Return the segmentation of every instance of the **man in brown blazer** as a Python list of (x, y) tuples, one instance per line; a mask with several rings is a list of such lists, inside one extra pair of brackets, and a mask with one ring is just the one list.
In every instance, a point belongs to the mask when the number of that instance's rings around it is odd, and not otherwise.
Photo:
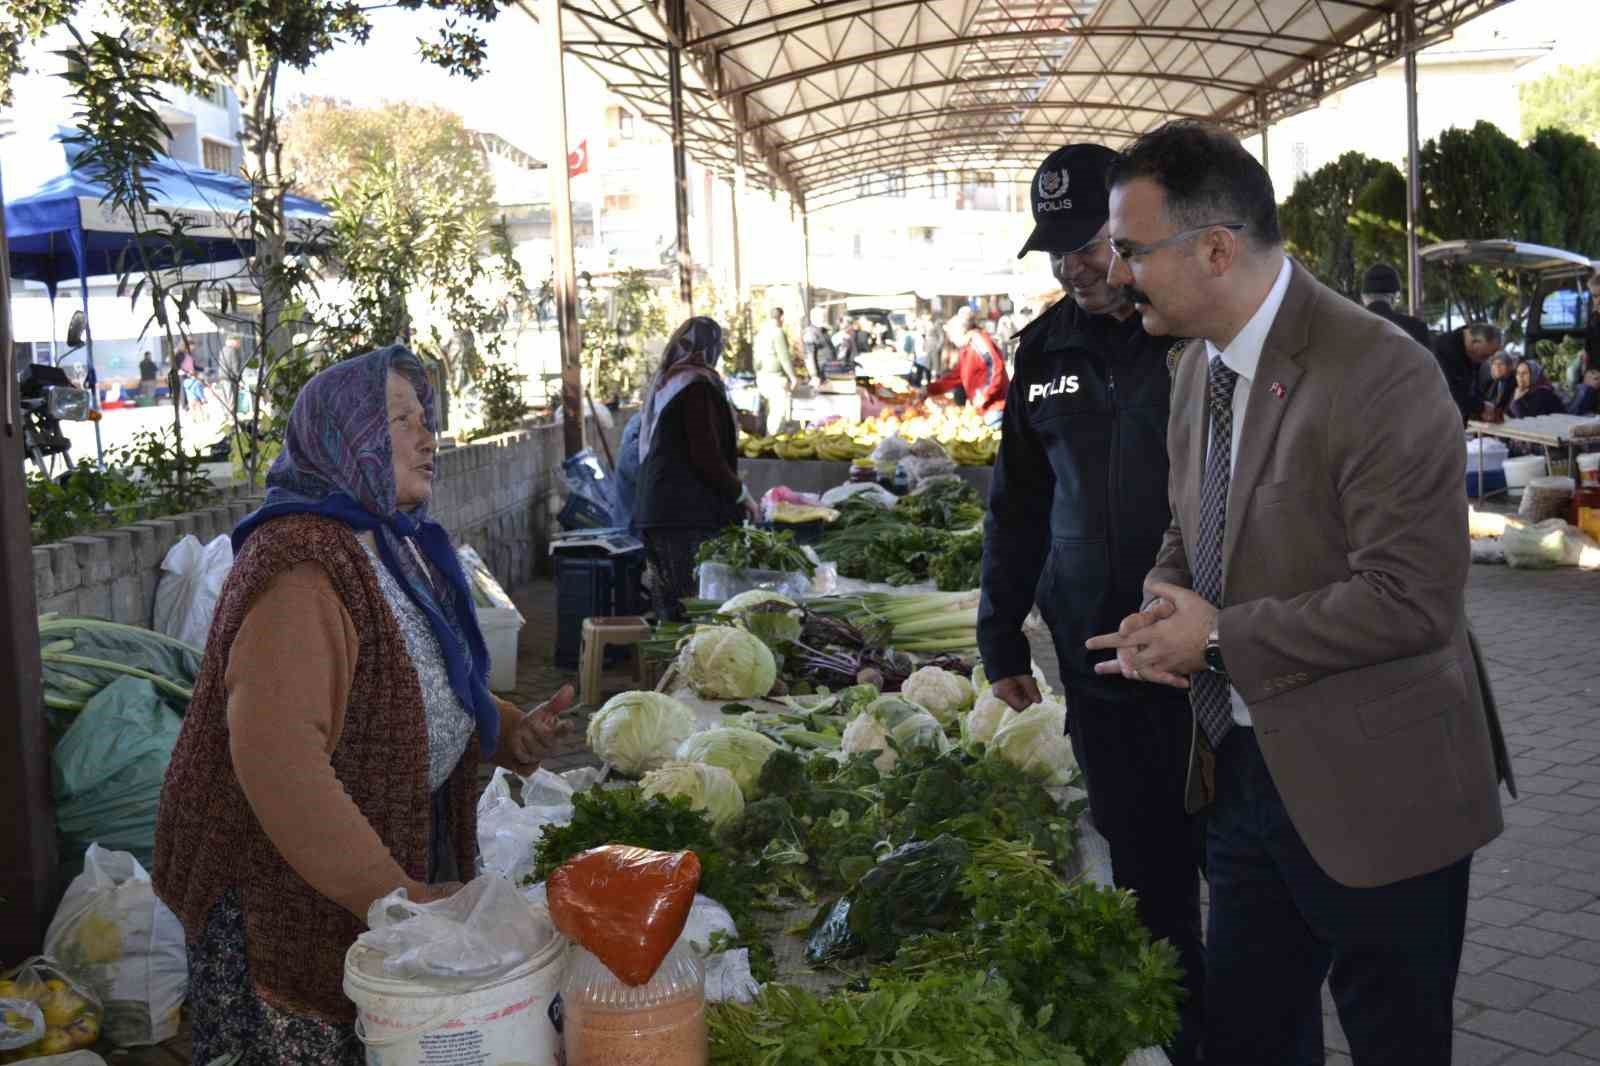
[(1470, 645), (1463, 596), (1470, 561), (1460, 419), (1429, 356), (1395, 327), (1324, 287), (1284, 255), (1270, 178), (1232, 135), (1203, 125), (1176, 122), (1141, 137), (1112, 168), (1111, 184), (1112, 283), (1128, 288), (1149, 332), (1191, 337), (1176, 370), (1169, 431), (1172, 525), (1146, 582), (1146, 608), (1088, 646), (1117, 653), (1098, 670), (1188, 689), (1196, 723), (1190, 796), (1211, 805), (1207, 845), (1209, 896), (1206, 1062), (1218, 1066), (1300, 1066), (1324, 1061), (1319, 988), (1329, 976), (1356, 1066), (1446, 1064), (1450, 1062), (1453, 989), (1461, 955), (1471, 854), (1502, 830), (1489, 715)]

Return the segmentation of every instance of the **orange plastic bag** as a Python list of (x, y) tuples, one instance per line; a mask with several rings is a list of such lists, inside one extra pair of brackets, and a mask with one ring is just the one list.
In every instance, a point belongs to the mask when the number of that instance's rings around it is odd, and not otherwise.
[(669, 853), (622, 845), (607, 845), (583, 852), (552, 872), (547, 883), (548, 908), (558, 930), (594, 954), (624, 983), (635, 986), (647, 983), (679, 937), (688, 918), (700, 879), (700, 861), (692, 851)]

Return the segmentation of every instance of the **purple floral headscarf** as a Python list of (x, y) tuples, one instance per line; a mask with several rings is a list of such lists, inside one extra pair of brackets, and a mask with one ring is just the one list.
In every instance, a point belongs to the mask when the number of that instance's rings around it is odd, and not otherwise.
[(428, 618), (445, 659), (453, 691), (478, 724), (480, 750), (492, 755), (498, 739), (499, 711), (487, 688), (488, 658), (467, 581), (447, 532), (428, 516), (426, 504), (403, 510), (398, 508), (387, 407), (388, 374), (392, 370), (406, 377), (416, 388), (427, 428), (434, 432), (433, 393), (418, 356), (396, 344), (337, 364), (317, 374), (300, 390), (290, 414), (283, 448), (267, 475), (268, 492), (264, 505), (240, 523), (232, 535), (236, 555), (259, 524), (283, 515), (313, 513), (341, 519), (356, 529), (373, 531), (381, 561)]

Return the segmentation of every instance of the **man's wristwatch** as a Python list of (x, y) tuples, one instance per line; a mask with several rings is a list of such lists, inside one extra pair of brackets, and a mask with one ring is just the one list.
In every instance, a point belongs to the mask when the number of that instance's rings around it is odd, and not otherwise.
[(1204, 647), (1204, 659), (1207, 670), (1226, 678), (1227, 672), (1220, 647), (1219, 632), (1217, 628), (1213, 628), (1208, 635)]

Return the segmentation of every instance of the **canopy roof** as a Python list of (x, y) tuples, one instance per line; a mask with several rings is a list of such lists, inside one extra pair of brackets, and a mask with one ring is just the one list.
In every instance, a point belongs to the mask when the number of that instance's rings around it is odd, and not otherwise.
[[(670, 128), (668, 43), (684, 46), (686, 148), (692, 156), (721, 173), (732, 172), (741, 135), (749, 172), (814, 208), (863, 195), (869, 176), (895, 175), (910, 189), (937, 180), (929, 172), (977, 171), (1001, 180), (1029, 177), (1044, 155), (1070, 140), (1091, 139), (1116, 147), (1176, 116), (1208, 119), (1246, 133), (1315, 105), (1322, 97), (1370, 76), (1405, 52), (1404, 0), (684, 0), (686, 28), (674, 36), (668, 0), (562, 0), (567, 48), (656, 125)], [(1415, 40), (1438, 40), (1469, 19), (1511, 0), (1414, 0)]]

